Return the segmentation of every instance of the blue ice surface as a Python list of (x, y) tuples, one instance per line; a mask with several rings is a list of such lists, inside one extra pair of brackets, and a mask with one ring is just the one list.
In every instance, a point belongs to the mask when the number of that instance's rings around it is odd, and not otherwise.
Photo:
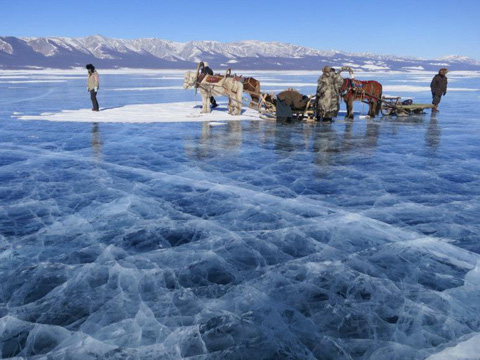
[[(478, 78), (452, 76), (438, 114), (402, 118), (382, 117), (372, 120), (358, 118), (368, 110), (357, 102), (355, 122), (316, 123), (257, 121), (232, 122), (213, 128), (204, 123), (98, 124), (17, 120), (12, 113), (32, 114), (90, 107), (84, 79), (73, 78), (59, 83), (0, 83), (0, 357), (22, 359), (425, 359), (480, 333), (480, 243), (480, 140), (479, 91), (452, 91), (456, 88), (479, 88)], [(150, 74), (103, 74), (99, 103), (105, 109), (129, 104), (192, 101), (192, 90), (112, 91), (119, 88), (181, 86), (183, 81)], [(379, 80), (384, 85), (429, 86), (429, 76), (370, 74), (359, 78)], [(280, 85), (269, 85), (265, 90), (287, 88), (282, 83), (316, 83), (317, 74), (293, 75), (256, 74)], [(430, 103), (430, 92), (385, 92), (415, 97), (415, 102)], [(315, 86), (295, 86), (304, 93), (313, 94)]]

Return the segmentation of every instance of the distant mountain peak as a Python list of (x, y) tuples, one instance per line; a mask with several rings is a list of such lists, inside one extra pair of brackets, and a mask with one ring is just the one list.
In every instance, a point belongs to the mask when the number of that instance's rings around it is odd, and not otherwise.
[(448, 55), (440, 58), (437, 60), (446, 61), (463, 62), (475, 64), (480, 64), (480, 62), (476, 60), (466, 56), (458, 55)]
[(278, 70), (282, 69), (307, 70), (319, 70), (326, 65), (338, 66), (347, 65), (362, 71), (399, 71), (438, 70), (438, 66), (452, 66), (458, 70), (480, 70), (480, 63), (466, 56), (450, 55), (440, 59), (432, 60), (368, 53), (350, 53), (337, 50), (318, 50), (303, 46), (275, 41), (267, 42), (252, 39), (227, 43), (210, 40), (206, 41), (194, 40), (184, 43), (154, 38), (124, 39), (108, 38), (99, 34), (79, 38), (55, 37), (32, 37), (26, 38), (0, 37), (0, 68), (26, 68), (30, 67), (67, 68), (82, 66), (86, 63), (95, 63), (98, 67), (109, 68), (121, 67), (142, 68), (194, 68), (198, 61), (206, 60), (216, 68), (224, 68), (230, 65), (236, 69), (249, 70)]

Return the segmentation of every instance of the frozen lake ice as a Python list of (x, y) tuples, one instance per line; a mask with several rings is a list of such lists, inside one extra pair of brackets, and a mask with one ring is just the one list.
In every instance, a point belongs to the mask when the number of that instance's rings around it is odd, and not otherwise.
[[(84, 110), (91, 107), (83, 73), (62, 71), (40, 72), (0, 72), (0, 330), (0, 357), (20, 359), (376, 359), (480, 359), (478, 342), (480, 338), (480, 137), (480, 75), (449, 73), (449, 89), (437, 115), (365, 120), (366, 106), (355, 102), (356, 121), (346, 123), (341, 117), (333, 123), (279, 123), (248, 118), (232, 121), (222, 108), (206, 121), (164, 123), (155, 109), (165, 109), (166, 103), (189, 103), (189, 114), (195, 111), (193, 90), (184, 91), (182, 71), (101, 72), (101, 88), (98, 98), (106, 120)], [(358, 78), (379, 80), (389, 95), (413, 96), (415, 102), (430, 103), (428, 87), (432, 74), (406, 74), (359, 74)], [(279, 91), (291, 86), (312, 95), (318, 74), (306, 72), (254, 72), (268, 91)], [(38, 120), (41, 113), (64, 117), (57, 122)], [(137, 115), (153, 122), (132, 123)]]

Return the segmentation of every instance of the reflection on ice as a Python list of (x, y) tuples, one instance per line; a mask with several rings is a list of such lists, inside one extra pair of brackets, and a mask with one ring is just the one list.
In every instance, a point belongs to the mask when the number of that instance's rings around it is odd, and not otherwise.
[(435, 115), (432, 115), (426, 132), (425, 135), (425, 142), (428, 147), (432, 149), (432, 151), (436, 151), (440, 145), (441, 131), (440, 127), (436, 118)]
[(94, 157), (100, 159), (102, 155), (102, 142), (98, 123), (93, 123), (92, 129), (91, 144)]

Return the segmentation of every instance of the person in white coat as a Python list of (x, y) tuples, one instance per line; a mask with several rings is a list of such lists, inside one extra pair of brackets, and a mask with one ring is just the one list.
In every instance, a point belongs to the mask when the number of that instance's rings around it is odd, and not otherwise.
[(96, 97), (99, 87), (99, 76), (95, 68), (92, 64), (89, 64), (85, 66), (88, 71), (87, 85), (87, 89), (90, 93), (93, 109), (92, 107), (92, 111), (99, 111), (99, 105)]

